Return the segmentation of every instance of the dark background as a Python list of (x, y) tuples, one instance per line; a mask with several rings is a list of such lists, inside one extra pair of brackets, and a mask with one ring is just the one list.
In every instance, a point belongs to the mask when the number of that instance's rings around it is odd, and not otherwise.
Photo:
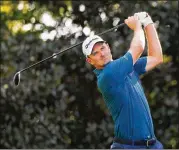
[[(1, 42), (1, 49), (0, 58), (1, 66), (0, 70), (1, 80), (0, 119), (0, 148), (109, 148), (113, 138), (113, 122), (111, 117), (96, 86), (96, 78), (90, 65), (86, 63), (80, 46), (75, 48), (56, 58), (42, 64), (21, 74), (21, 84), (17, 87), (14, 86), (12, 81), (15, 73), (20, 70), (51, 55), (56, 52), (76, 43), (83, 41), (87, 36), (83, 30), (85, 27), (89, 27), (93, 33), (99, 33), (114, 26), (117, 22), (122, 23), (124, 19), (140, 11), (145, 11), (149, 13), (154, 21), (158, 32), (162, 47), (164, 56), (164, 63), (158, 67), (141, 77), (142, 83), (150, 106), (154, 124), (156, 136), (163, 144), (165, 148), (175, 149), (179, 147), (178, 117), (179, 81), (178, 19), (178, 1), (114, 1), (110, 0), (102, 1), (1, 1), (1, 34), (0, 38)], [(115, 32), (111, 32), (102, 36), (110, 44), (114, 58), (118, 58), (128, 50), (133, 33), (126, 25)], [(50, 26), (44, 23), (40, 19), (44, 12), (48, 12), (56, 21), (55, 26)], [(43, 40), (41, 38), (43, 31), (50, 34), (55, 33), (54, 38)], [(69, 26), (70, 22), (70, 18), (72, 25), (79, 27), (79, 31), (72, 35), (75, 28)], [(32, 24), (30, 30), (23, 30), (24, 24)], [(65, 33), (59, 30), (64, 28)], [(146, 55), (147, 46), (144, 55)], [(46, 21), (50, 23), (53, 21)]]

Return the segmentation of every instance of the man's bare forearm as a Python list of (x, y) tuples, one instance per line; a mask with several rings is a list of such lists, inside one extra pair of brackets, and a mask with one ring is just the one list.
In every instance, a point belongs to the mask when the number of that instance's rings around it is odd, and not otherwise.
[(135, 48), (136, 47), (141, 49), (144, 50), (145, 44), (145, 39), (144, 32), (142, 28), (139, 28), (134, 31), (134, 35), (130, 46), (131, 48), (134, 47)]
[(163, 62), (163, 55), (161, 46), (158, 36), (157, 32), (155, 28), (154, 24), (149, 24), (149, 25), (145, 27), (145, 31), (147, 40), (148, 48), (148, 56), (151, 56), (156, 58), (159, 63)]
[(136, 54), (136, 58), (137, 58), (135, 62), (134, 63), (136, 62), (139, 57), (140, 57), (144, 50), (145, 44), (145, 39), (144, 32), (141, 26), (140, 28), (138, 28), (134, 31), (134, 35), (132, 41), (131, 40), (130, 50), (135, 56)]

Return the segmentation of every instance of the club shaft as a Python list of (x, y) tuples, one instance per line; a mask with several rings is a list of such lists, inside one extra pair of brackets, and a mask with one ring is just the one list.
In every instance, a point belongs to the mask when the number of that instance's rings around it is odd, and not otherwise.
[(50, 56), (34, 64), (33, 64), (28, 67), (21, 70), (20, 72), (22, 72), (35, 66), (41, 63), (54, 57), (67, 51), (68, 50), (73, 48), (83, 43), (84, 42), (80, 42), (80, 43), (73, 45), (70, 47), (61, 51)]
[[(63, 50), (59, 52), (53, 54), (53, 55), (46, 58), (40, 61), (25, 68), (19, 71), (20, 72), (22, 72), (31, 68), (41, 63), (54, 57), (67, 51), (82, 44), (84, 42), (80, 42), (80, 43), (75, 44), (66, 49)], [(122, 23), (112, 28), (98, 34), (96, 35), (100, 35), (99, 36), (114, 30), (115, 29), (116, 29), (125, 25), (125, 23)]]
[(114, 27), (105, 31), (98, 34), (96, 35), (100, 35), (99, 36), (112, 31), (115, 29), (116, 29), (125, 25), (125, 23), (120, 23), (122, 24), (117, 25)]

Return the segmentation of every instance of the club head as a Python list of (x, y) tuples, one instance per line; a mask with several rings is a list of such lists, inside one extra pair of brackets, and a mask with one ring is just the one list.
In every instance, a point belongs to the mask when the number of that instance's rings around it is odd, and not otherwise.
[(20, 72), (17, 72), (14, 76), (13, 81), (16, 86), (18, 86), (20, 82)]

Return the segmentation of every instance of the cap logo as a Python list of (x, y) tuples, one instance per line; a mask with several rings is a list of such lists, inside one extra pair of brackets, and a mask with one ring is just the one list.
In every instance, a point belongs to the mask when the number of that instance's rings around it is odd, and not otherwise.
[(87, 49), (91, 42), (99, 38), (95, 38), (93, 39), (89, 42), (89, 43), (85, 45), (86, 50)]

